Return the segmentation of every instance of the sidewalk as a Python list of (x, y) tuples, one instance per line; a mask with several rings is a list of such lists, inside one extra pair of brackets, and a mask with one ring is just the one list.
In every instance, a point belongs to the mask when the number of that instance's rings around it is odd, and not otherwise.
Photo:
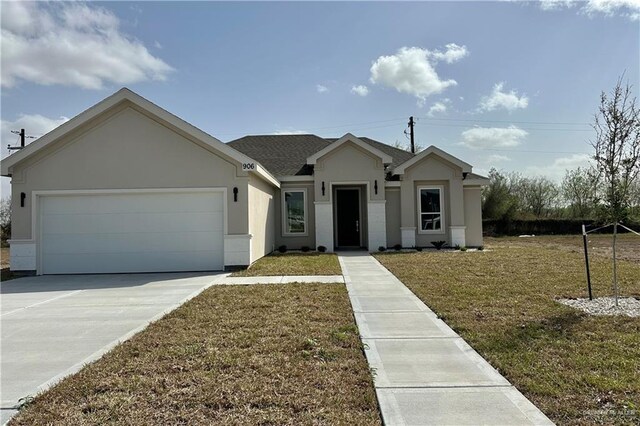
[(367, 252), (339, 253), (339, 258), (356, 320), (365, 348), (366, 357), (373, 371), (376, 391), (385, 425), (477, 425), (481, 424), (520, 425), (547, 425), (553, 423), (492, 367), (459, 336), (442, 321), (400, 281)]

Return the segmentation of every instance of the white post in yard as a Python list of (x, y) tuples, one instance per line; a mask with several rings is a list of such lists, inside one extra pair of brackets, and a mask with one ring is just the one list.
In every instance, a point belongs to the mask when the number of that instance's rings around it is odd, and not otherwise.
[(618, 307), (618, 290), (617, 279), (616, 256), (616, 245), (617, 227), (618, 223), (616, 222), (614, 223), (613, 240), (613, 247), (612, 245), (613, 253), (613, 283), (615, 306)]

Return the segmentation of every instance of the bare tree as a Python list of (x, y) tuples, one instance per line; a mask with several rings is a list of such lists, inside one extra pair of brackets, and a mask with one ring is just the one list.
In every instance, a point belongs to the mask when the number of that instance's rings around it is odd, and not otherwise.
[(567, 170), (561, 185), (561, 191), (563, 198), (567, 205), (572, 217), (577, 218), (585, 218), (594, 212), (598, 202), (598, 186), (597, 171), (589, 168), (584, 168), (578, 167), (577, 169)]
[(522, 180), (521, 185), (522, 197), (525, 208), (537, 218), (548, 216), (551, 211), (556, 207), (558, 203), (559, 191), (558, 186), (552, 181), (544, 177), (535, 177), (533, 178), (526, 178)]
[(631, 87), (627, 82), (623, 87), (622, 76), (610, 94), (601, 93), (600, 104), (593, 126), (597, 136), (591, 143), (595, 151), (594, 159), (604, 185), (603, 196), (606, 219), (614, 221), (622, 221), (628, 216), (631, 196), (630, 186), (638, 177), (640, 170), (640, 111), (636, 105), (636, 98), (632, 96)]
[(6, 241), (10, 238), (11, 230), (11, 197), (0, 200), (0, 236), (2, 246), (6, 245)]
[[(404, 144), (397, 140), (396, 140), (392, 146), (396, 148), (410, 152), (411, 148), (410, 144)], [(424, 149), (423, 145), (415, 144), (415, 153), (418, 153)]]

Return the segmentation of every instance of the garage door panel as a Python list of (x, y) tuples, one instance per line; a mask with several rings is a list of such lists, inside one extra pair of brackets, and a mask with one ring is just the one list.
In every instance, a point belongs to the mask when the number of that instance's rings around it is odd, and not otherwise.
[(202, 231), (190, 233), (170, 232), (164, 233), (139, 233), (135, 235), (130, 233), (76, 234), (50, 234), (43, 238), (41, 251), (43, 255), (57, 254), (108, 253), (128, 252), (126, 253), (162, 252), (216, 250), (223, 250), (223, 245), (219, 240), (219, 232), (209, 231), (211, 232)]
[[(114, 253), (104, 254), (99, 257), (89, 254), (58, 255), (58, 254), (49, 255), (49, 261), (61, 265), (74, 265), (61, 272), (68, 274), (95, 273), (111, 273), (115, 272), (122, 273), (151, 272), (200, 271), (206, 271), (211, 270), (211, 259), (220, 255), (215, 251), (193, 251), (189, 252), (138, 253), (134, 258), (128, 253)], [(119, 265), (117, 271), (103, 271), (106, 263)], [(60, 273), (54, 270), (47, 273)]]
[(220, 192), (190, 192), (145, 193), (56, 196), (41, 198), (40, 241), (41, 273), (134, 272), (219, 270), (223, 268), (224, 198)]
[(121, 213), (99, 214), (51, 214), (43, 215), (42, 220), (43, 234), (49, 235), (53, 233), (49, 230), (55, 230), (54, 234), (83, 234), (112, 233), (116, 228), (121, 232), (131, 233), (138, 232), (154, 232), (159, 229), (168, 232), (198, 232), (206, 228), (218, 231), (223, 231), (223, 212), (197, 212), (175, 213), (151, 212), (153, 213)]

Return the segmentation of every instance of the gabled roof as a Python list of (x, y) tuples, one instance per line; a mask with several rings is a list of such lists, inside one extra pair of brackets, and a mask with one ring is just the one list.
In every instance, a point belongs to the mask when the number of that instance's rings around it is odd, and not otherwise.
[(318, 159), (326, 155), (346, 143), (349, 142), (353, 143), (363, 149), (380, 158), (384, 164), (392, 164), (392, 157), (371, 145), (366, 143), (353, 135), (348, 133), (328, 146), (312, 155), (307, 158), (307, 164), (315, 165)]
[(270, 172), (277, 176), (312, 175), (312, 168), (306, 165), (307, 157), (321, 150), (331, 143), (327, 140), (311, 134), (293, 135), (262, 135), (246, 136), (228, 143), (228, 145), (263, 164)]
[[(306, 164), (307, 158), (320, 151), (338, 140), (340, 138), (323, 138), (310, 134), (291, 134), (289, 135), (256, 135), (246, 136), (227, 143), (232, 147), (258, 161), (273, 174), (278, 177), (285, 176), (312, 176), (313, 167)], [(359, 140), (392, 157), (391, 168), (400, 164), (415, 156), (409, 152), (366, 137), (358, 137)]]
[[(149, 114), (167, 123), (213, 149), (240, 163), (256, 163), (256, 161), (167, 111), (156, 105), (127, 88), (123, 88), (112, 95), (81, 113), (13, 154), (2, 160), (0, 167), (0, 174), (4, 176), (11, 176), (11, 167), (25, 160), (38, 151), (53, 143), (74, 130), (118, 105), (128, 101)], [(255, 173), (265, 180), (278, 187), (280, 186), (279, 181), (274, 177), (260, 164), (256, 164)]]
[[(362, 141), (369, 144), (392, 157), (392, 162), (389, 166), (389, 170), (393, 170), (397, 166), (414, 157), (415, 155), (408, 151), (365, 137), (357, 137)], [(328, 138), (327, 140), (331, 142), (338, 140), (337, 138)]]
[(427, 157), (433, 155), (440, 157), (451, 163), (460, 167), (464, 173), (470, 173), (472, 169), (471, 165), (459, 159), (432, 145), (431, 145), (407, 161), (395, 167), (392, 173), (395, 174), (400, 175), (404, 174), (406, 169), (417, 163)]

